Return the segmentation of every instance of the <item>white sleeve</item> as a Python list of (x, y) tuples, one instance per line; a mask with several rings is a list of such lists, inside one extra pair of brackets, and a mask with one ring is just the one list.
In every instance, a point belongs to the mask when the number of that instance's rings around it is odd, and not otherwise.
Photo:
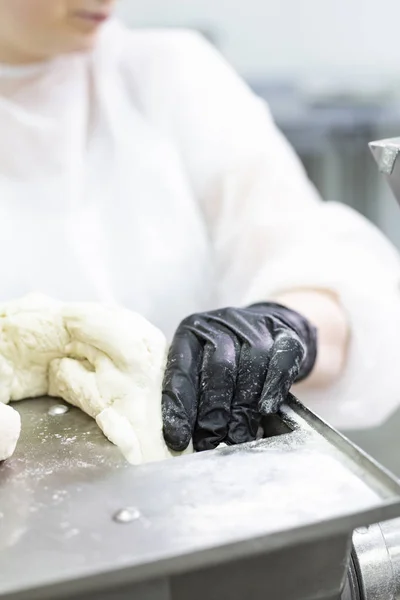
[(239, 305), (266, 299), (280, 292), (296, 288), (319, 288), (332, 290), (339, 296), (351, 326), (350, 352), (346, 371), (341, 379), (327, 391), (305, 393), (302, 399), (331, 423), (340, 428), (370, 427), (384, 420), (400, 403), (399, 337), (400, 333), (400, 264), (397, 252), (376, 228), (344, 205), (322, 202), (307, 178), (300, 161), (274, 124), (266, 105), (253, 94), (212, 46), (196, 34), (188, 32), (170, 32), (158, 35), (159, 71), (156, 79), (164, 81), (159, 110), (176, 142), (193, 190), (201, 205), (215, 250), (219, 305)]

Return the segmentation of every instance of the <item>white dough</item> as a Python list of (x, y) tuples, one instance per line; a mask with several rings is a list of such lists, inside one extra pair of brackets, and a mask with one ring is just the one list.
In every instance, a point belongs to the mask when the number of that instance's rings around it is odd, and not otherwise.
[(17, 411), (16, 411), (10, 407), (0, 403), (0, 461), (4, 461), (14, 453), (20, 433), (21, 427), (20, 417)]
[[(108, 439), (119, 447), (128, 461), (134, 464), (164, 459), (173, 456), (162, 439), (161, 388), (167, 353), (167, 344), (164, 335), (141, 316), (125, 309), (94, 304), (63, 304), (45, 297), (35, 295), (0, 306), (0, 399), (1, 403), (46, 395), (58, 397), (80, 408), (95, 420)], [(16, 427), (16, 412), (8, 406), (7, 419), (0, 411), (0, 459), (6, 458), (13, 452), (19, 433)], [(1, 453), (4, 444), (5, 449), (3, 458)]]

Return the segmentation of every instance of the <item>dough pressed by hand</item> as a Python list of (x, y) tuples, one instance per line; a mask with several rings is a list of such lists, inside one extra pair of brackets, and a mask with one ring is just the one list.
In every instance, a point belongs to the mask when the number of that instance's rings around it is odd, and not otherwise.
[(10, 457), (14, 452), (20, 435), (21, 427), (20, 417), (17, 411), (16, 411), (10, 407), (0, 403), (0, 461), (3, 461)]
[[(6, 404), (11, 401), (48, 395), (61, 398), (93, 417), (108, 439), (118, 446), (128, 461), (134, 464), (165, 459), (173, 455), (164, 442), (162, 431), (161, 390), (167, 351), (167, 343), (162, 333), (141, 316), (126, 309), (87, 303), (64, 304), (42, 296), (31, 295), (21, 300), (0, 305), (0, 402)], [(19, 415), (10, 407), (0, 406), (0, 461), (12, 455), (19, 433)]]

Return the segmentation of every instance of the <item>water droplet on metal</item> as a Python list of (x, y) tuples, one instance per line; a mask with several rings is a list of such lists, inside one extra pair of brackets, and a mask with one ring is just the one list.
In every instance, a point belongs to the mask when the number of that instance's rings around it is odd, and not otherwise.
[(129, 523), (138, 519), (141, 517), (140, 511), (134, 507), (129, 507), (119, 510), (113, 517), (114, 521), (121, 523)]
[(68, 412), (69, 411), (69, 407), (65, 405), (54, 405), (48, 410), (48, 414), (52, 416), (57, 416), (62, 415)]

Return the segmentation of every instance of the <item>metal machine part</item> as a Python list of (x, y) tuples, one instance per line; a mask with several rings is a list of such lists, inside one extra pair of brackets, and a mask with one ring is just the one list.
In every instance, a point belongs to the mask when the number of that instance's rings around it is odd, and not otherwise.
[(0, 599), (20, 599), (92, 598), (98, 600), (205, 600), (238, 599), (321, 600), (356, 600), (361, 554), (351, 561), (351, 540), (354, 529), (400, 516), (400, 484), (377, 464), (293, 399), (269, 425), (269, 438), (248, 444), (133, 468), (125, 463), (117, 450), (103, 437), (95, 422), (78, 410), (55, 408), (57, 400), (43, 399), (15, 404), (22, 416), (23, 434), (14, 457), (0, 466)]
[[(352, 556), (342, 600), (400, 600), (400, 519), (394, 520), (356, 529), (353, 535), (353, 547)], [(391, 138), (370, 143), (370, 148), (380, 171), (385, 177), (396, 199), (400, 204), (400, 163), (398, 159), (400, 152), (400, 138)]]
[(353, 536), (353, 564), (358, 586), (356, 590), (360, 596), (348, 596), (352, 600), (396, 600), (400, 599), (400, 518), (392, 521), (356, 529)]
[(360, 586), (358, 580), (353, 558), (351, 556), (349, 563), (346, 581), (345, 582), (344, 589), (342, 593), (341, 600), (362, 600), (360, 593)]
[(369, 145), (377, 164), (380, 172), (384, 175), (394, 195), (400, 204), (400, 162), (398, 159), (400, 152), (400, 137), (371, 142)]

